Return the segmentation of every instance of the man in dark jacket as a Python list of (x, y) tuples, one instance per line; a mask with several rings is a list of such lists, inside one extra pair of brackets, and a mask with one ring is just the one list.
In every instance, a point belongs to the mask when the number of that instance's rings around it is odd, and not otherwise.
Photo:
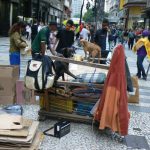
[(110, 51), (106, 51), (106, 42), (107, 34), (109, 23), (107, 19), (104, 19), (102, 23), (102, 29), (98, 29), (96, 32), (94, 39), (94, 42), (100, 46), (102, 51), (101, 52), (102, 58), (106, 58), (109, 52)]
[(72, 29), (73, 25), (74, 25), (72, 20), (68, 20), (66, 24), (66, 25), (65, 29), (63, 29), (59, 30), (57, 35), (56, 36), (59, 41), (58, 45), (56, 49), (56, 52), (62, 54), (62, 49), (67, 47), (71, 47), (74, 42), (74, 31), (72, 31)]
[(33, 41), (35, 38), (38, 32), (38, 27), (37, 20), (33, 20), (33, 25), (31, 27), (31, 43), (32, 45)]

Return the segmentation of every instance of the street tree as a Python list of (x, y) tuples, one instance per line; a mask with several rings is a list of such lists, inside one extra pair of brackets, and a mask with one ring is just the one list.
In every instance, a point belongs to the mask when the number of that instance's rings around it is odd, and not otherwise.
[(85, 22), (94, 22), (94, 14), (92, 9), (88, 9), (86, 13), (84, 14), (83, 19)]

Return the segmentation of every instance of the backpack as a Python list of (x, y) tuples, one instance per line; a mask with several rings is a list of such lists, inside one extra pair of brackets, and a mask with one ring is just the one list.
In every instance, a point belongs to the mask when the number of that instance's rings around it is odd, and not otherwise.
[(38, 90), (42, 90), (47, 89), (53, 86), (54, 82), (54, 77), (55, 77), (52, 71), (52, 68), (55, 72), (55, 69), (54, 64), (50, 57), (45, 55), (43, 56), (42, 56), (38, 54), (37, 56), (32, 59), (28, 61), (27, 66), (25, 78), (25, 86), (29, 89)]

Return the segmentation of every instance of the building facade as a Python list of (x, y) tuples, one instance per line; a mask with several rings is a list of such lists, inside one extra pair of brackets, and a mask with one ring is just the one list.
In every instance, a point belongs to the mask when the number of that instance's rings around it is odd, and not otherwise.
[(110, 5), (109, 14), (108, 18), (110, 23), (115, 24), (117, 24), (119, 21), (119, 15), (118, 17), (119, 11), (119, 0), (109, 0)]
[(82, 4), (82, 0), (72, 0), (72, 6), (71, 4), (72, 12), (71, 16), (73, 17), (76, 17), (78, 14), (80, 17), (80, 13)]
[(109, 13), (109, 11), (111, 7), (111, 2), (113, 1), (109, 0), (105, 0), (105, 9), (104, 7), (105, 12)]
[(144, 21), (145, 25), (145, 28), (150, 29), (150, 0), (147, 0), (147, 4), (145, 9), (144, 11), (145, 23)]
[(32, 20), (34, 18), (45, 23), (46, 24), (50, 21), (57, 21), (57, 23), (61, 24), (63, 20), (71, 16), (71, 12), (70, 7), (71, 9), (71, 4), (72, 0), (29, 0), (0, 0), (0, 20), (3, 20), (1, 21), (0, 30), (0, 36), (6, 36), (8, 35), (8, 31), (11, 25), (19, 20), (27, 21), (28, 19)]
[(143, 27), (144, 23), (144, 17), (142, 17), (142, 13), (146, 6), (146, 0), (125, 0), (124, 9), (125, 9), (126, 15), (125, 28), (132, 28), (134, 29), (138, 27)]
[(71, 18), (72, 8), (71, 10), (72, 0), (63, 0), (63, 20), (70, 18)]

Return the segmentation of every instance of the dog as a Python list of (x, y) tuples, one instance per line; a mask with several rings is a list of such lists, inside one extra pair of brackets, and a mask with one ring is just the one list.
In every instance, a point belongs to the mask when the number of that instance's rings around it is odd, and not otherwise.
[[(78, 77), (74, 75), (74, 74), (69, 71), (69, 63), (60, 61), (56, 61), (54, 62), (55, 70), (55, 76), (54, 81), (56, 82), (59, 78), (60, 77), (62, 76), (62, 80), (65, 81), (64, 73), (68, 74), (69, 75), (75, 79), (78, 79)], [(62, 52), (63, 57), (68, 58), (74, 57), (73, 56), (75, 52), (74, 48), (63, 48), (62, 50), (63, 54)]]
[(83, 47), (85, 55), (85, 59), (87, 59), (87, 52), (89, 52), (89, 58), (92, 57), (92, 59), (93, 57), (92, 62), (94, 62), (95, 57), (98, 56), (98, 63), (100, 63), (101, 53), (101, 48), (97, 45), (93, 43), (87, 41), (83, 39), (81, 39), (80, 42)]

